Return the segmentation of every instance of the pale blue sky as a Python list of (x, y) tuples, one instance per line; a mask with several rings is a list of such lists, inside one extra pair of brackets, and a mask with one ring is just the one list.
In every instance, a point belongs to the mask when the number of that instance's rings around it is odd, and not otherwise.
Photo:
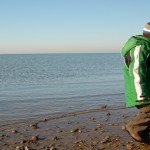
[(138, 34), (142, 34), (142, 30), (146, 22), (150, 21), (150, 15), (149, 11), (150, 1), (148, 0), (80, 0), (0, 0), (0, 53), (59, 53), (94, 52), (119, 52), (123, 45), (130, 36)]

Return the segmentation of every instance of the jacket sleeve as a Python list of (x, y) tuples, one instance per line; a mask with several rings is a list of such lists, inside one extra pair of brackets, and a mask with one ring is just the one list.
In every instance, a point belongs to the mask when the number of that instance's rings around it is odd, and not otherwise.
[(138, 101), (148, 98), (147, 85), (147, 67), (146, 62), (147, 56), (147, 52), (148, 51), (144, 50), (144, 46), (140, 45), (136, 46), (131, 52), (131, 63), (129, 69), (130, 73), (131, 81), (134, 86), (132, 87), (134, 87), (137, 99), (137, 101)]

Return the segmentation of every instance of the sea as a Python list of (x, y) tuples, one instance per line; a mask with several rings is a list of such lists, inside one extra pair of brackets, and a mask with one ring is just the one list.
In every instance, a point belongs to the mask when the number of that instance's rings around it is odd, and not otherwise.
[(78, 54), (14, 54), (0, 55), (0, 122), (6, 122), (11, 120), (26, 119), (37, 118), (43, 115), (51, 115), (55, 114), (76, 112), (93, 109), (98, 109), (103, 105), (120, 107), (119, 106), (125, 106), (124, 95), (123, 68), (123, 59), (119, 53), (82, 53)]

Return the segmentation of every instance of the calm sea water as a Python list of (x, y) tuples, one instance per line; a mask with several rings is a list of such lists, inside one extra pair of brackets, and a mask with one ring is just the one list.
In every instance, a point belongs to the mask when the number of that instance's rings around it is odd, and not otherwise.
[(71, 112), (94, 108), (98, 107), (103, 104), (110, 105), (116, 105), (118, 106), (124, 104), (124, 96), (123, 73), (123, 61), (120, 54), (116, 54), (112, 53), (113, 54), (44, 54), (22, 55), (0, 55), (0, 120), (7, 120), (17, 118), (31, 118), (37, 116), (37, 115), (50, 114), (61, 112)]

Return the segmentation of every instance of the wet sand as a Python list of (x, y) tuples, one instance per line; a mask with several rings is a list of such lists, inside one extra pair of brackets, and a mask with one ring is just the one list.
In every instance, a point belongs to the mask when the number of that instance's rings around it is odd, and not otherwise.
[(1, 126), (0, 131), (0, 150), (106, 150), (136, 150), (141, 149), (146, 150), (150, 150), (150, 146), (146, 144), (137, 142), (131, 138), (124, 128), (126, 122), (134, 117), (138, 111), (137, 109), (133, 108), (132, 109), (118, 108), (110, 109), (104, 106), (103, 108), (93, 110), (73, 113), (67, 114), (63, 114), (59, 116), (55, 117), (51, 117), (47, 116), (39, 119), (40, 120), (32, 120), (24, 121), (4, 126)]

